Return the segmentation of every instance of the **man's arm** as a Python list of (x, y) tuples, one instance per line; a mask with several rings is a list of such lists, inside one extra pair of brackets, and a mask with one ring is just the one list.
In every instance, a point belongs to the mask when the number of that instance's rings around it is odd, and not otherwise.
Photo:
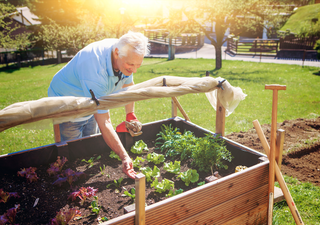
[[(134, 112), (134, 104), (135, 106), (134, 102), (132, 102), (130, 103), (125, 106), (126, 114), (133, 112)], [(125, 84), (121, 87), (123, 88), (134, 85), (134, 82), (133, 82), (129, 84)]]
[(117, 134), (113, 128), (112, 126), (109, 111), (108, 113), (100, 114), (94, 114), (94, 116), (97, 122), (103, 137), (103, 138), (108, 146), (119, 156), (122, 161), (122, 166), (123, 172), (129, 176), (130, 178), (134, 179), (136, 174), (134, 170), (133, 171), (133, 166), (131, 158), (130, 158), (122, 144)]

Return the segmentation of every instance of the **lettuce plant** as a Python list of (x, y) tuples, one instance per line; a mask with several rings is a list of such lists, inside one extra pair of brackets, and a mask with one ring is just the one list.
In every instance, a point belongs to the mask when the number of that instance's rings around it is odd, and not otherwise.
[(24, 168), (20, 171), (17, 172), (18, 176), (24, 177), (28, 180), (27, 181), (31, 183), (31, 182), (39, 180), (38, 179), (38, 177), (35, 171), (36, 171), (36, 168), (34, 167), (30, 167), (28, 168)]
[(12, 197), (18, 198), (20, 197), (17, 192), (6, 192), (2, 190), (4, 189), (0, 189), (0, 204), (1, 202), (5, 203)]
[(165, 161), (165, 159), (164, 155), (155, 153), (154, 151), (153, 153), (149, 153), (147, 156), (147, 161), (149, 162), (153, 162), (155, 164), (160, 164), (160, 163)]
[(146, 160), (141, 157), (137, 156), (135, 160), (132, 160), (133, 164), (133, 167), (138, 168), (140, 169), (141, 167), (140, 162), (144, 162)]
[(166, 194), (166, 197), (172, 197), (181, 193), (183, 193), (183, 189), (180, 188), (180, 189), (174, 191), (171, 189), (170, 189), (168, 194)]
[(164, 163), (164, 165), (163, 169), (171, 173), (175, 174), (179, 174), (180, 170), (180, 161), (175, 161), (174, 164), (172, 162), (168, 163)]
[(1, 225), (4, 224), (15, 224), (15, 219), (18, 209), (20, 208), (20, 204), (16, 204), (15, 207), (11, 208), (8, 210), (7, 211), (7, 212), (0, 216), (0, 223)]
[(98, 215), (100, 211), (101, 207), (101, 206), (98, 205), (98, 198), (97, 196), (93, 196), (94, 200), (92, 201), (90, 206), (91, 210), (91, 212), (95, 214), (96, 215)]
[(153, 178), (161, 176), (160, 175), (160, 169), (155, 165), (154, 164), (154, 168), (153, 170), (149, 167), (144, 167), (140, 168), (140, 171), (146, 176), (146, 180), (149, 182), (150, 182), (154, 181), (152, 180), (152, 176)]
[(70, 186), (72, 186), (72, 183), (81, 178), (86, 176), (86, 174), (82, 172), (76, 172), (69, 168), (67, 169), (66, 169), (62, 175), (64, 175), (64, 177), (62, 177), (58, 176), (58, 178), (54, 183), (53, 181), (53, 185), (57, 185), (60, 186), (64, 183), (66, 182), (69, 183)]
[(50, 220), (50, 225), (67, 225), (73, 218), (77, 217), (81, 217), (81, 211), (75, 208), (69, 208), (68, 210), (64, 211), (60, 210), (59, 213), (58, 211), (56, 217)]
[(158, 180), (158, 178), (154, 178), (156, 179), (151, 183), (151, 187), (154, 187), (156, 192), (161, 193), (162, 193), (168, 190), (173, 189), (174, 189), (174, 182), (165, 178), (165, 179), (161, 180), (163, 181), (159, 183)]
[(109, 184), (105, 187), (108, 188), (112, 185), (114, 185), (116, 187), (115, 192), (117, 193), (121, 192), (117, 189), (121, 187), (121, 184), (123, 180), (123, 177), (120, 177), (118, 180), (114, 179), (114, 183)]
[(109, 156), (110, 158), (114, 158), (120, 161), (122, 161), (120, 158), (115, 152), (111, 151)]
[(197, 170), (189, 169), (185, 172), (181, 172), (178, 176), (179, 179), (180, 177), (182, 181), (184, 181), (186, 186), (189, 186), (190, 182), (193, 183), (197, 182), (199, 179), (199, 173), (198, 175)]
[(96, 196), (96, 191), (97, 193), (98, 189), (94, 189), (93, 187), (81, 187), (79, 190), (79, 191), (72, 192), (69, 196), (68, 199), (71, 199), (73, 201), (77, 199), (78, 197), (80, 200), (80, 205), (83, 205), (86, 199), (91, 197)]
[(60, 156), (58, 156), (56, 162), (55, 162), (51, 164), (50, 163), (50, 168), (47, 169), (47, 172), (50, 176), (58, 174), (60, 171), (61, 173), (62, 168), (67, 161), (68, 161), (66, 157), (62, 157), (62, 159), (60, 159)]
[(131, 148), (131, 152), (135, 154), (142, 154), (144, 150), (145, 151), (149, 151), (149, 150), (146, 143), (143, 142), (143, 140), (138, 140), (140, 141), (136, 141), (134, 145)]

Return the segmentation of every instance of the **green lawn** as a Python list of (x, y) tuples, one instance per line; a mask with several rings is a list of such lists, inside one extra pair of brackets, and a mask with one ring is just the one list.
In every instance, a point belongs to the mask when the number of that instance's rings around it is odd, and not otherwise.
[[(134, 78), (135, 84), (159, 76), (166, 75), (186, 77), (198, 77), (205, 76), (206, 70), (210, 71), (211, 76), (225, 78), (233, 86), (240, 87), (247, 96), (230, 116), (226, 118), (226, 134), (233, 132), (246, 131), (253, 127), (252, 121), (258, 119), (260, 124), (271, 123), (272, 97), (272, 91), (264, 89), (265, 84), (279, 84), (287, 86), (287, 90), (278, 92), (278, 122), (299, 118), (315, 118), (320, 116), (320, 76), (316, 74), (320, 68), (310, 67), (303, 67), (296, 65), (288, 65), (234, 61), (223, 61), (223, 68), (215, 72), (215, 61), (211, 59), (176, 59), (172, 61), (156, 58), (146, 58)], [(0, 109), (17, 102), (39, 99), (47, 96), (47, 89), (53, 76), (64, 64), (56, 65), (40, 66), (0, 72)], [(0, 133), (0, 155), (49, 144), (54, 143), (52, 127), (42, 130), (28, 130), (17, 126)], [(320, 189), (310, 184), (300, 184), (291, 180), (289, 188), (294, 199), (298, 199), (296, 203), (305, 224), (319, 224), (319, 200)], [(189, 94), (178, 98), (192, 122), (211, 131), (215, 131), (215, 112), (209, 103), (204, 94)], [(142, 123), (171, 118), (171, 99), (165, 98), (142, 101), (136, 103), (136, 115)], [(282, 203), (275, 205), (274, 218), (274, 224), (295, 224), (286, 203)], [(124, 108), (111, 110), (111, 116), (114, 127), (125, 119)], [(308, 194), (308, 200), (303, 200)]]

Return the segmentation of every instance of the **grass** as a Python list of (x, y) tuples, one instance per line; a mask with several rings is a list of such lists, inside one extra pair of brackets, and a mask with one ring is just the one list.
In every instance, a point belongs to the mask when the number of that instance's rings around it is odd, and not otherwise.
[(309, 5), (303, 6), (298, 8), (294, 13), (287, 21), (284, 26), (279, 30), (284, 31), (288, 29), (293, 33), (297, 33), (304, 27), (306, 23), (310, 24), (311, 20), (317, 17), (320, 21), (320, 5), (318, 4), (311, 4), (313, 5)]
[[(296, 65), (288, 65), (234, 61), (223, 61), (223, 68), (219, 70), (213, 70), (216, 61), (209, 59), (176, 59), (172, 61), (156, 58), (146, 58), (134, 78), (135, 84), (152, 78), (165, 75), (188, 77), (203, 77), (208, 69), (212, 77), (223, 77), (233, 86), (240, 87), (247, 96), (230, 116), (226, 118), (226, 134), (233, 132), (246, 131), (253, 127), (252, 121), (258, 119), (261, 124), (271, 124), (272, 102), (272, 91), (264, 89), (265, 84), (279, 84), (287, 86), (287, 90), (278, 92), (278, 122), (300, 118), (315, 118), (320, 116), (320, 91), (319, 87), (320, 76), (316, 75), (319, 69), (315, 67), (303, 67)], [(11, 104), (18, 102), (38, 99), (47, 96), (47, 89), (54, 74), (66, 64), (55, 65), (40, 66), (0, 72), (0, 90), (1, 94), (0, 105), (1, 109)], [(0, 155), (21, 150), (54, 143), (52, 127), (42, 130), (30, 130), (19, 127), (14, 127), (0, 133)], [(319, 192), (319, 188), (307, 183), (301, 183), (291, 178), (286, 177), (289, 188), (305, 224), (319, 224)], [(193, 123), (212, 131), (215, 131), (215, 112), (202, 92), (201, 94), (190, 94), (178, 97), (181, 104)], [(136, 102), (136, 115), (142, 123), (146, 123), (171, 117), (171, 99), (163, 98)], [(290, 211), (284, 201), (275, 205), (274, 218), (274, 224), (294, 224)], [(125, 119), (125, 113), (123, 108), (111, 110), (111, 116), (114, 127)], [(178, 116), (182, 117), (179, 111)]]

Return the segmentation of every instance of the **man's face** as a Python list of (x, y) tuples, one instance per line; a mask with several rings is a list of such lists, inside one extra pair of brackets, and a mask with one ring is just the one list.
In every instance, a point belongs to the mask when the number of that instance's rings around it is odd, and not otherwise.
[(128, 76), (132, 74), (132, 73), (136, 73), (138, 68), (141, 66), (144, 56), (140, 55), (137, 54), (129, 50), (128, 51), (127, 56), (119, 57), (118, 50), (117, 48), (115, 51), (117, 66), (124, 75)]

